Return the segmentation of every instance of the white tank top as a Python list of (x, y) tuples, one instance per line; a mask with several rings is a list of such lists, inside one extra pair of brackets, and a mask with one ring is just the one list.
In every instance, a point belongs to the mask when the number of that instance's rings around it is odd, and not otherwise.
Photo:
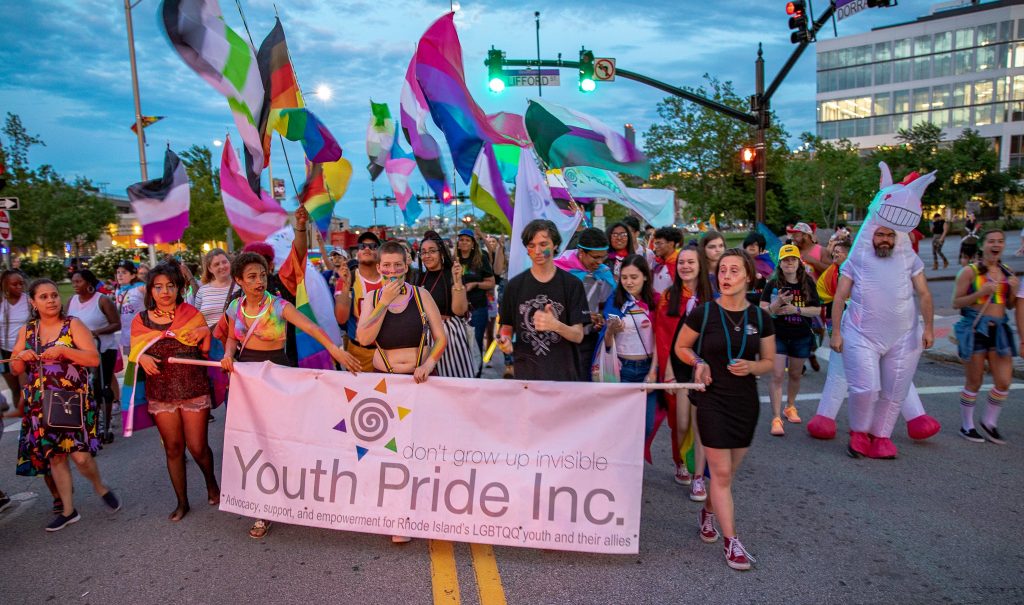
[[(99, 305), (103, 294), (95, 293), (89, 301), (82, 303), (78, 295), (74, 295), (69, 302), (68, 314), (80, 320), (91, 332), (110, 324)], [(112, 333), (100, 335), (98, 351), (101, 352), (115, 348), (116, 344), (116, 336)]]
[(18, 337), (20, 329), (28, 323), (30, 313), (27, 294), (22, 294), (18, 302), (12, 306), (5, 297), (0, 304), (0, 349), (11, 352)]

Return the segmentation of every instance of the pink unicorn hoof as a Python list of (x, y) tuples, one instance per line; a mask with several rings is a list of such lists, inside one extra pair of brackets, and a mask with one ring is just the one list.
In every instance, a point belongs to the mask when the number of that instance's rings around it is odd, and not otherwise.
[(876, 459), (896, 459), (898, 451), (894, 443), (888, 438), (876, 437), (872, 436), (869, 450), (867, 455), (871, 458)]
[(916, 440), (924, 440), (933, 436), (939, 432), (941, 428), (940, 422), (927, 414), (923, 414), (907, 422), (907, 433), (910, 438)]
[(836, 437), (837, 428), (835, 420), (821, 415), (816, 415), (807, 423), (807, 431), (813, 438), (825, 440), (830, 440)]
[(850, 431), (850, 439), (848, 447), (848, 453), (851, 457), (856, 458), (863, 456), (868, 456), (871, 444), (869, 437), (867, 433)]

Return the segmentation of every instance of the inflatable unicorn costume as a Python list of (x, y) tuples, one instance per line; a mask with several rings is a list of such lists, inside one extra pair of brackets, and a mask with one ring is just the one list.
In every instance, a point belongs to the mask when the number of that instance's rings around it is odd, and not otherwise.
[[(850, 300), (842, 314), (841, 326), (834, 326), (836, 336), (841, 334), (843, 364), (849, 385), (850, 455), (864, 455), (874, 458), (895, 458), (897, 451), (890, 438), (902, 403), (907, 399), (923, 346), (923, 330), (914, 296), (916, 290), (930, 301), (923, 279), (923, 262), (913, 251), (908, 233), (917, 226), (921, 217), (921, 198), (926, 188), (935, 178), (935, 172), (920, 176), (913, 174), (895, 185), (885, 162), (879, 164), (882, 173), (881, 189), (870, 204), (867, 216), (841, 270), (838, 298), (845, 288)], [(895, 230), (896, 240), (889, 256), (879, 256), (875, 249), (873, 238), (880, 227)], [(925, 324), (930, 328), (932, 319), (928, 317)]]

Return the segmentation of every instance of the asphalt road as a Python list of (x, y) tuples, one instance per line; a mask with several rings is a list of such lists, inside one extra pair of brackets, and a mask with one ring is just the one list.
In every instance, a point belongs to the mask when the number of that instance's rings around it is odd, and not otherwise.
[[(697, 507), (673, 481), (667, 433), (663, 430), (655, 442), (655, 463), (646, 467), (639, 555), (607, 556), (495, 547), (498, 578), (478, 579), (469, 545), (455, 544), (457, 595), (450, 590), (439, 602), (536, 604), (541, 603), (1019, 603), (1024, 601), (1024, 549), (1020, 548), (1024, 424), (1015, 389), (1000, 423), (1009, 445), (971, 444), (957, 437), (959, 368), (923, 361), (916, 376), (928, 410), (944, 424), (943, 432), (925, 443), (910, 443), (900, 422), (895, 438), (901, 456), (895, 461), (853, 460), (845, 456), (845, 440), (822, 442), (809, 438), (802, 426), (788, 425), (785, 438), (769, 437), (766, 404), (752, 449), (734, 485), (740, 536), (759, 562), (752, 572), (734, 572), (724, 565), (721, 543), (706, 546), (697, 538)], [(41, 481), (13, 475), (17, 433), (8, 431), (0, 442), (0, 460), (7, 461), (0, 485), (18, 504), (0, 514), (0, 603), (233, 603), (251, 599), (264, 603), (326, 602), (411, 605), (433, 602), (439, 570), (432, 575), (430, 544), (422, 539), (397, 547), (383, 537), (276, 524), (263, 541), (247, 537), (250, 520), (206, 506), (200, 473), (190, 466), (192, 513), (177, 525), (166, 520), (174, 503), (157, 434), (151, 430), (115, 442), (97, 456), (104, 478), (126, 502), (123, 510), (111, 516), (77, 473), (75, 483), (82, 521), (52, 535), (42, 530), (50, 518), (50, 500)], [(806, 376), (799, 407), (806, 422), (812, 415), (825, 372)], [(216, 455), (220, 457), (223, 411), (211, 434)]]

